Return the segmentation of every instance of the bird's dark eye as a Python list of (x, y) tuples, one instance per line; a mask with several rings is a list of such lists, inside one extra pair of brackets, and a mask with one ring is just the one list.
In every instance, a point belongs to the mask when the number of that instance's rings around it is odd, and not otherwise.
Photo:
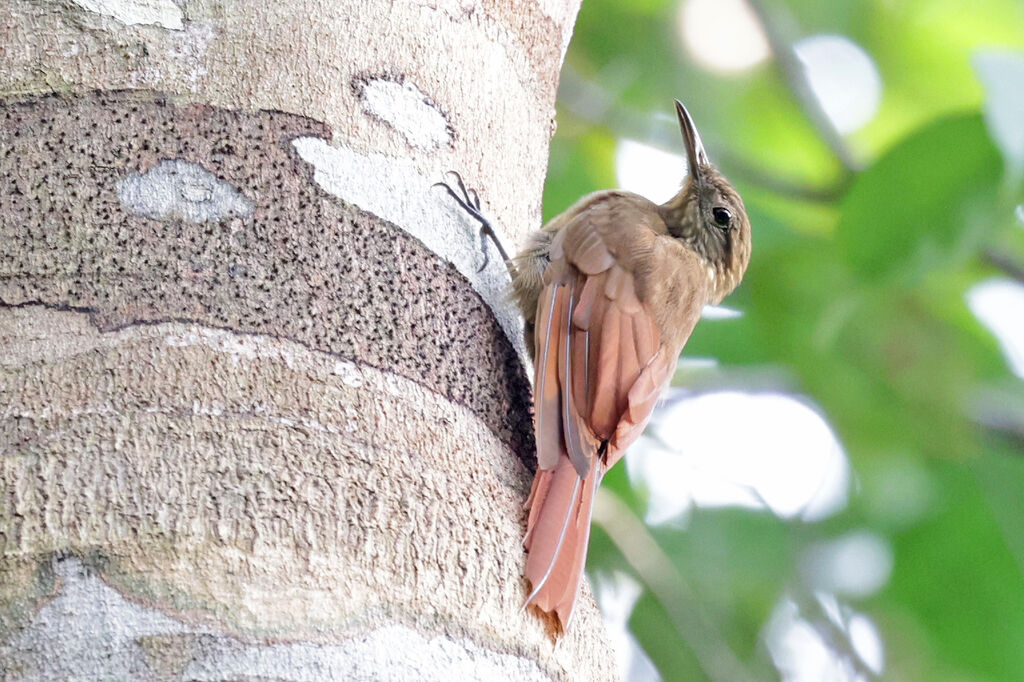
[(730, 227), (732, 215), (728, 209), (721, 207), (715, 207), (712, 212), (713, 220), (719, 227), (726, 228)]

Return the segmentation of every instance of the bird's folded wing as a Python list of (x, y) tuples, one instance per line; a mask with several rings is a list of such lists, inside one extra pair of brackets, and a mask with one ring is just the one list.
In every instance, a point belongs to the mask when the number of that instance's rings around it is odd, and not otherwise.
[[(585, 212), (555, 235), (551, 251), (552, 263), (547, 272), (536, 319), (536, 412), (539, 468), (552, 469), (561, 455), (568, 456), (581, 477), (586, 477), (602, 443), (606, 440), (615, 457), (641, 433), (676, 362), (671, 350), (661, 348), (661, 338), (653, 318), (638, 298), (635, 275), (617, 260), (607, 236), (587, 221)], [(618, 246), (628, 249), (629, 229), (635, 232), (637, 239), (647, 238), (646, 228), (622, 226)]]

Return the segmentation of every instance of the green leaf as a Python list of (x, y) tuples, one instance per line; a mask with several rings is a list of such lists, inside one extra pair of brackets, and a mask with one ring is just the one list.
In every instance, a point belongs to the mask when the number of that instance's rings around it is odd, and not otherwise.
[[(1000, 461), (987, 457), (968, 466), (933, 461), (932, 472), (942, 491), (934, 517), (895, 538), (895, 569), (890, 586), (876, 601), (890, 627), (884, 628), (897, 661), (910, 658), (923, 667), (919, 679), (936, 680), (974, 679), (968, 673), (986, 680), (1018, 680), (1024, 664), (1024, 578), (1018, 558), (1009, 551), (1005, 531), (1020, 530), (1019, 516), (1009, 528), (995, 519), (990, 505), (1012, 491), (1024, 493), (1024, 468), (1002, 457)], [(901, 636), (911, 613), (916, 641), (912, 644)], [(985, 483), (981, 487), (971, 470)], [(1001, 477), (997, 490), (991, 485)]]
[(922, 270), (944, 265), (956, 252), (963, 250), (962, 239), (972, 244), (981, 240), (987, 218), (978, 216), (995, 198), (1000, 174), (1000, 159), (979, 115), (973, 114), (940, 119), (908, 137), (859, 176), (842, 203), (837, 235), (842, 255), (860, 274), (868, 277), (889, 276), (898, 271), (918, 276)]

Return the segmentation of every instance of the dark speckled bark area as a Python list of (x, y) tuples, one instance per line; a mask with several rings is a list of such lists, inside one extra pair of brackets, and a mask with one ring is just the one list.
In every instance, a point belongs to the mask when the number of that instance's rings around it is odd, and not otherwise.
[[(312, 181), (312, 170), (294, 153), (289, 140), (304, 135), (331, 137), (325, 126), (309, 119), (279, 112), (247, 113), (173, 102), (152, 94), (107, 93), (65, 98), (54, 96), (0, 103), (0, 305), (35, 303), (88, 310), (100, 330), (172, 320), (192, 321), (242, 332), (272, 335), (405, 376), (473, 410), (528, 463), (534, 458), (529, 414), (529, 384), (511, 346), (480, 297), (455, 269), (400, 229), (322, 192)], [(255, 205), (251, 215), (201, 223), (145, 218), (126, 209), (117, 196), (116, 183), (133, 172), (145, 173), (167, 159), (181, 159), (198, 165), (237, 189)]]

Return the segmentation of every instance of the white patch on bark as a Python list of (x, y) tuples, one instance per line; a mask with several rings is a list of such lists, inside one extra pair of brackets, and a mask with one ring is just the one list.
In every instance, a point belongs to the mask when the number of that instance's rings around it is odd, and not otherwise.
[[(216, 63), (216, 59), (209, 56), (210, 47), (220, 36), (208, 25), (192, 21), (181, 31), (170, 32), (163, 36), (169, 60), (173, 67), (173, 77), (176, 87), (184, 87), (190, 89), (201, 87), (201, 83), (209, 76), (209, 68)], [(150, 88), (152, 83), (159, 82), (168, 78), (167, 65), (153, 61), (140, 63), (137, 68), (126, 75), (128, 87), (143, 89)]]
[(182, 30), (184, 16), (180, 7), (171, 0), (72, 0), (78, 5), (88, 11), (111, 17), (123, 23), (130, 25), (152, 25), (174, 30)]
[(53, 562), (55, 573), (62, 583), (55, 598), (42, 607), (22, 629), (0, 645), (0, 660), (7, 662), (19, 675), (12, 679), (35, 680), (75, 679), (80, 680), (108, 680), (117, 679), (156, 680), (155, 676), (147, 670), (143, 652), (137, 642), (138, 638), (159, 635), (174, 635), (187, 631), (184, 625), (152, 609), (145, 609), (128, 601), (101, 580), (76, 558)]
[(342, 381), (347, 385), (356, 388), (362, 386), (364, 382), (363, 376), (361, 371), (355, 363), (348, 361), (337, 361), (334, 366), (333, 373), (340, 376)]
[(429, 249), (454, 265), (486, 302), (526, 365), (527, 354), (522, 336), (521, 316), (509, 298), (510, 280), (507, 270), (494, 246), (488, 241), (489, 262), (486, 268), (478, 272), (483, 262), (477, 223), (469, 216), (440, 188), (431, 187), (441, 176), (431, 178), (420, 173), (411, 161), (375, 154), (361, 154), (345, 147), (335, 147), (317, 137), (299, 137), (292, 142), (301, 158), (315, 167), (314, 179), (325, 191), (398, 226), (413, 235)]
[[(36, 612), (29, 622), (0, 645), (0, 659), (19, 672), (14, 680), (75, 679), (102, 681), (130, 679), (148, 682), (169, 678), (211, 681), (242, 678), (286, 679), (296, 681), (339, 680), (395, 682), (411, 679), (442, 682), (453, 679), (542, 681), (548, 679), (532, 660), (484, 649), (470, 641), (427, 636), (402, 625), (388, 625), (332, 645), (297, 642), (270, 644), (242, 642), (210, 628), (197, 627), (127, 600), (75, 557), (53, 562), (54, 570), (60, 581), (57, 595)], [(158, 655), (161, 650), (179, 653), (173, 663)]]
[(116, 189), (119, 199), (128, 210), (156, 220), (164, 221), (179, 219), (192, 223), (199, 223), (223, 219), (233, 216), (249, 216), (254, 208), (254, 204), (229, 183), (220, 180), (214, 175), (199, 165), (179, 159), (163, 160), (155, 167), (144, 173), (134, 173), (118, 181)]
[(364, 110), (389, 124), (404, 136), (411, 145), (429, 151), (450, 143), (452, 135), (447, 120), (428, 96), (412, 83), (407, 82), (403, 83), (381, 78), (366, 82), (362, 90), (362, 98)]
[(185, 347), (195, 345), (204, 345), (214, 350), (228, 354), (236, 365), (242, 360), (268, 359), (280, 362), (290, 369), (294, 368), (295, 360), (294, 353), (285, 345), (278, 343), (271, 343), (268, 337), (240, 334), (230, 331), (195, 326), (181, 332), (169, 334), (163, 339), (166, 345), (176, 347)]
[(190, 664), (184, 671), (187, 679), (211, 682), (237, 678), (286, 679), (298, 682), (325, 680), (350, 680), (360, 682), (403, 682), (410, 680), (445, 682), (449, 680), (526, 681), (548, 682), (548, 678), (532, 660), (482, 649), (468, 640), (454, 641), (440, 637), (430, 638), (408, 627), (392, 624), (351, 639), (339, 646), (328, 646), (290, 643), (265, 646), (238, 646), (222, 637), (208, 650), (208, 660)]

